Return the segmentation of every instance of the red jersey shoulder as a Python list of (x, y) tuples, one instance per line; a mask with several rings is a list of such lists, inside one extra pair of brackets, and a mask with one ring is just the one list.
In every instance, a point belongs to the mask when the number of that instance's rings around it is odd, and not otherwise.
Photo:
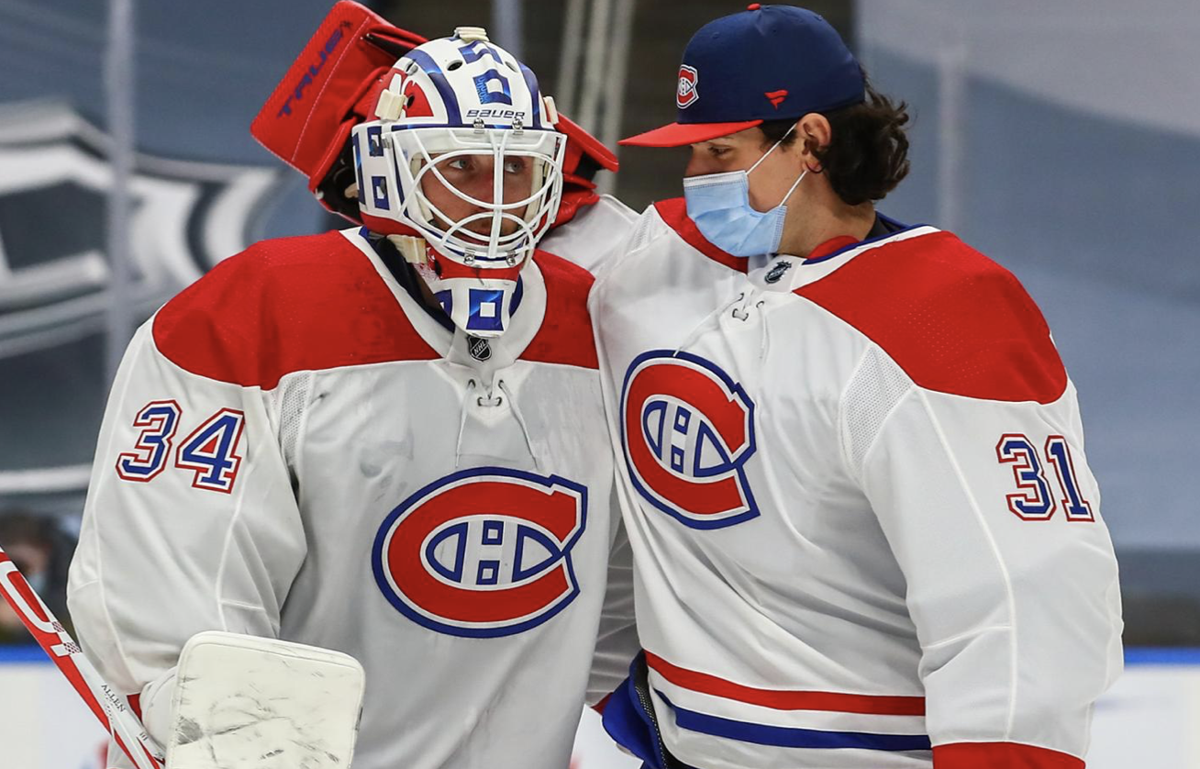
[(535, 254), (534, 259), (543, 276), (546, 289), (546, 307), (542, 326), (520, 357), (526, 360), (572, 365), (595, 369), (599, 368), (587, 302), (594, 278), (587, 270), (551, 253), (539, 250)]
[(823, 279), (797, 289), (795, 293), (818, 304), (859, 330), (887, 352), (918, 386), (931, 390), (983, 399), (1048, 403), (1057, 400), (1066, 389), (1067, 375), (1040, 310), (1013, 274), (946, 231), (888, 242), (861, 253)]
[(747, 272), (748, 259), (730, 254), (707, 240), (687, 214), (685, 198), (674, 198), (654, 203), (654, 208), (664, 223), (689, 245), (712, 260), (737, 271)]
[(271, 390), (286, 373), (396, 360), (430, 359), (438, 356), (418, 335), (392, 293), (366, 256), (337, 231), (323, 234), (263, 241), (226, 260), (166, 304), (153, 320), (153, 337), (160, 352), (177, 365), (193, 373), (221, 381)]

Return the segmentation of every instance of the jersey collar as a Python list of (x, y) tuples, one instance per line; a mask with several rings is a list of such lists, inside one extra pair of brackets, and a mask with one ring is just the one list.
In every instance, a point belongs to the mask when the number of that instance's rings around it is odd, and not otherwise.
[(340, 231), (342, 235), (369, 259), (376, 271), (392, 293), (397, 303), (421, 338), (442, 357), (450, 361), (478, 369), (494, 370), (511, 365), (525, 351), (543, 323), (546, 307), (546, 290), (544, 278), (535, 260), (531, 258), (521, 272), (521, 296), (520, 311), (512, 315), (509, 328), (502, 336), (488, 340), (490, 356), (483, 361), (471, 353), (471, 338), (459, 328), (449, 329), (400, 283), (376, 250), (357, 226)]

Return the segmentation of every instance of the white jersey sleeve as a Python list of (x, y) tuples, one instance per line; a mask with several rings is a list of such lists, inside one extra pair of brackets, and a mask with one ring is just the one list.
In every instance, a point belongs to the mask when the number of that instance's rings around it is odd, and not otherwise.
[(82, 645), (105, 679), (124, 694), (135, 694), (170, 671), (187, 640), (198, 631), (216, 629), (265, 637), (278, 636), (281, 608), (306, 553), (305, 540), (285, 463), (281, 457), (269, 403), (261, 391), (194, 375), (170, 362), (156, 347), (150, 321), (136, 333), (115, 380), (100, 435), (79, 544), (70, 572), (69, 605)]
[(594, 203), (580, 208), (571, 220), (552, 229), (540, 243), (540, 248), (569, 260), (595, 275), (602, 274), (616, 248), (632, 229), (638, 217), (636, 213), (613, 196), (603, 195)]
[[(862, 386), (845, 406), (852, 416), (846, 432), (864, 431), (851, 439), (851, 463), (858, 461), (861, 481), (908, 583), (907, 601), (923, 651), (921, 673), (926, 692), (928, 731), (936, 752), (939, 745), (986, 742), (1019, 743), (1076, 755), (1086, 754), (1092, 704), (1121, 672), (1120, 603), (1115, 560), (1105, 528), (1098, 518), (1099, 491), (1087, 463), (1073, 386), (1054, 403), (1001, 403), (935, 392), (910, 384), (876, 351), (864, 366), (874, 369), (875, 387)], [(875, 436), (863, 421), (889, 401), (893, 404)]]
[(868, 345), (842, 397), (840, 430), (846, 463), (872, 506), (907, 584), (906, 600), (922, 651), (919, 673), (926, 691), (926, 721), (936, 765), (964, 766), (1011, 750), (1014, 761), (1024, 750), (1041, 748), (1072, 756), (1086, 755), (1093, 704), (1121, 672), (1121, 608), (1115, 556), (1100, 511), (1100, 491), (1088, 465), (1075, 390), (1064, 372), (1037, 310), (1010, 274), (995, 269), (956, 297), (942, 296), (933, 305), (981, 302), (1002, 326), (1010, 312), (1013, 321), (1004, 332), (957, 330), (936, 341), (949, 348), (975, 348), (947, 368), (941, 352), (913, 346), (900, 335), (868, 327), (868, 334), (888, 340), (889, 349)]

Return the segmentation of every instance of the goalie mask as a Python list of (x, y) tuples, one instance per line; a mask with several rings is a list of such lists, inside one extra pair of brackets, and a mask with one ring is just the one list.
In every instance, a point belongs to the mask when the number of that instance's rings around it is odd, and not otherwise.
[(519, 295), (519, 273), (554, 220), (562, 197), (562, 166), (567, 137), (553, 128), (557, 120), (552, 101), (541, 97), (535, 75), (506, 51), (490, 43), (479, 28), (459, 28), (453, 37), (430, 41), (407, 52), (385, 77), (375, 112), (378, 119), (355, 126), (352, 135), (360, 209), (365, 226), (388, 237), (425, 280), (456, 326), (478, 337), (494, 337), (504, 333)]

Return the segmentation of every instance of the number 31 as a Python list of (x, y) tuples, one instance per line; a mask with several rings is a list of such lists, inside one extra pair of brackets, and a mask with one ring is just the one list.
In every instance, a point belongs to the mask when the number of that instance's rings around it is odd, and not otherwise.
[[(1020, 434), (1004, 434), (996, 447), (997, 457), (1002, 464), (1011, 464), (1019, 492), (1006, 496), (1009, 509), (1021, 519), (1034, 521), (1049, 520), (1057, 508), (1036, 449), (1027, 436)], [(1073, 464), (1069, 445), (1062, 435), (1050, 435), (1044, 444), (1044, 454), (1055, 470), (1059, 487), (1064, 495), (1059, 500), (1069, 521), (1095, 521), (1091, 505), (1082, 495)]]

